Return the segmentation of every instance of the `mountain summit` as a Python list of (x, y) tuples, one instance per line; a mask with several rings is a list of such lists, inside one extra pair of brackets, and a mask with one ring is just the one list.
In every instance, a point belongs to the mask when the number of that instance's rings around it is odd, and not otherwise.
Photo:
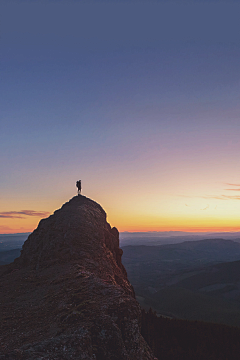
[(24, 244), (20, 257), (11, 264), (0, 267), (1, 306), (0, 339), (2, 355), (0, 359), (50, 359), (135, 360), (155, 359), (151, 351), (140, 333), (140, 319), (141, 313), (139, 305), (135, 299), (134, 290), (127, 278), (127, 274), (121, 262), (122, 251), (119, 247), (119, 234), (117, 229), (109, 225), (106, 220), (106, 213), (98, 203), (80, 195), (73, 198), (48, 218), (41, 220), (37, 228), (28, 238)]

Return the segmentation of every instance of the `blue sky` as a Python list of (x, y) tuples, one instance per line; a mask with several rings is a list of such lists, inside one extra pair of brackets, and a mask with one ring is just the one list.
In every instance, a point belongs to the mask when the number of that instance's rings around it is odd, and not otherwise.
[[(0, 135), (0, 213), (26, 210), (24, 214), (51, 212), (76, 193), (75, 180), (82, 178), (84, 194), (99, 202), (107, 210), (110, 222), (122, 230), (146, 230), (209, 229), (212, 225), (214, 232), (222, 222), (224, 229), (238, 229), (238, 187), (225, 191), (227, 183), (239, 185), (239, 140), (240, 26), (239, 22), (240, 6), (237, 2), (192, 1), (186, 2), (143, 2), (13, 1), (1, 2), (1, 19), (0, 60), (1, 64)], [(24, 219), (0, 218), (0, 232), (26, 231), (33, 230), (40, 218), (27, 215)], [(223, 205), (221, 200), (213, 199), (231, 193), (232, 197)], [(185, 206), (185, 199), (190, 199), (191, 205)], [(206, 209), (203, 217), (201, 209)]]

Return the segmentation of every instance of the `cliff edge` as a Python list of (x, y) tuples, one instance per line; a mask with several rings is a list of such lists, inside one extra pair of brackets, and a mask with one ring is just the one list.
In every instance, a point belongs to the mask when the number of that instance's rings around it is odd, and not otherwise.
[(80, 195), (73, 198), (48, 218), (41, 220), (37, 228), (28, 238), (24, 244), (20, 257), (11, 264), (0, 267), (1, 316), (0, 323), (0, 359), (51, 359), (134, 360), (155, 359), (147, 344), (140, 334), (140, 319), (141, 313), (139, 305), (135, 299), (134, 290), (127, 278), (127, 274), (121, 262), (122, 251), (119, 247), (119, 237), (118, 230), (110, 226), (106, 220), (106, 214), (100, 205), (90, 199)]

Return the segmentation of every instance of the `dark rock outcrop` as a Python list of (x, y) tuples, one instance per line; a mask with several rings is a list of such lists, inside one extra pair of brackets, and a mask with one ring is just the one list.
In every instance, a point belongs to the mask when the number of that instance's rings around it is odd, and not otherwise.
[(38, 227), (28, 238), (24, 244), (20, 257), (11, 264), (0, 267), (1, 314), (0, 325), (0, 359), (57, 359), (134, 360), (155, 359), (151, 351), (140, 333), (140, 319), (141, 313), (139, 305), (135, 299), (134, 290), (127, 278), (127, 274), (121, 262), (122, 251), (119, 247), (119, 235), (116, 228), (111, 228), (106, 219), (106, 214), (99, 204), (83, 196), (76, 196), (63, 206), (47, 219), (41, 220)]

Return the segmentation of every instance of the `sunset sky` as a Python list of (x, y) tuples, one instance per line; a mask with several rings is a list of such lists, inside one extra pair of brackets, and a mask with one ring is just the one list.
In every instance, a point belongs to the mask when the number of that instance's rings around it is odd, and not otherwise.
[(42, 217), (46, 217), (77, 193), (75, 180), (82, 179), (83, 194), (100, 203), (107, 213), (110, 224), (122, 231), (158, 231), (173, 230), (196, 231), (240, 231), (240, 3), (232, 1), (93, 1), (2, 1), (0, 7), (0, 88), (0, 233), (31, 232)]

